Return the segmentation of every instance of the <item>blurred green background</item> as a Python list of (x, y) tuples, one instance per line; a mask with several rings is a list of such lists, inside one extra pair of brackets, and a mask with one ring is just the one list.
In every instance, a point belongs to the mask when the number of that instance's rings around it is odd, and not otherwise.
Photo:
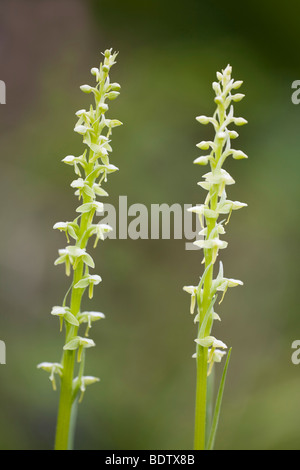
[[(227, 276), (244, 280), (244, 287), (231, 290), (218, 310), (224, 320), (214, 328), (215, 334), (233, 348), (216, 447), (220, 449), (300, 449), (300, 367), (291, 363), (291, 343), (300, 337), (298, 248), (299, 232), (299, 190), (300, 108), (291, 102), (291, 83), (300, 78), (299, 59), (298, 0), (275, 4), (268, 1), (226, 2), (195, 0), (172, 2), (129, 0), (98, 1), (2, 0), (0, 24), (0, 77), (7, 85), (7, 104), (0, 107), (1, 191), (0, 339), (6, 342), (8, 364), (0, 366), (0, 449), (52, 449), (58, 400), (45, 373), (37, 370), (36, 364), (42, 361), (59, 361), (63, 340), (56, 321), (50, 316), (51, 307), (60, 303), (68, 285), (63, 268), (53, 266), (59, 248), (65, 247), (64, 235), (52, 230), (54, 222), (71, 219), (77, 204), (69, 185), (73, 178), (72, 169), (60, 162), (67, 154), (80, 154), (83, 148), (80, 137), (73, 132), (76, 110), (88, 106), (90, 97), (80, 92), (79, 85), (94, 82), (89, 70), (101, 60), (100, 52), (110, 47), (120, 52), (110, 78), (122, 84), (121, 96), (111, 104), (109, 117), (121, 119), (125, 126), (114, 131), (112, 162), (121, 170), (110, 177), (107, 187), (112, 204), (117, 204), (119, 195), (127, 195), (129, 204), (142, 203), (194, 204), (203, 202), (205, 192), (196, 184), (205, 170), (192, 166), (193, 159), (200, 155), (195, 144), (211, 135), (211, 130), (195, 122), (196, 115), (214, 113), (212, 85), (216, 71), (232, 64), (234, 78), (244, 80), (245, 100), (235, 106), (236, 114), (245, 117), (250, 123), (241, 129), (236, 145), (250, 156), (246, 161), (227, 160), (226, 167), (237, 183), (228, 190), (228, 197), (248, 203), (248, 208), (233, 214), (225, 236), (230, 246), (221, 253)], [(105, 312), (106, 320), (93, 326), (92, 336), (98, 346), (88, 351), (86, 373), (102, 377), (100, 383), (89, 388), (79, 410), (76, 449), (192, 449), (193, 439), (195, 365), (192, 359), (196, 330), (189, 312), (189, 299), (182, 286), (196, 283), (202, 268), (200, 251), (185, 251), (185, 240), (127, 240), (106, 240), (92, 253), (103, 282), (91, 303), (84, 306)]]

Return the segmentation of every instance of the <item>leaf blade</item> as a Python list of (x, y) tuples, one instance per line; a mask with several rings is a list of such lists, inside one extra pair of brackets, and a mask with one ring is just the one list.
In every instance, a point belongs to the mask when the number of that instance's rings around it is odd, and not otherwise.
[(213, 450), (216, 434), (217, 429), (219, 420), (222, 401), (225, 384), (228, 367), (232, 348), (231, 347), (229, 351), (228, 352), (227, 358), (225, 363), (221, 380), (217, 397), (212, 424), (211, 430), (208, 442), (207, 449), (208, 450)]

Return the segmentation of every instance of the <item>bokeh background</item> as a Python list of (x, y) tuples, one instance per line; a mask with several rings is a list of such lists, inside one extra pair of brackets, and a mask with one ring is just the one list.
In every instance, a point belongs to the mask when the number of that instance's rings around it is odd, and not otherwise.
[[(194, 121), (198, 114), (212, 114), (214, 107), (211, 85), (217, 71), (231, 63), (234, 78), (244, 80), (245, 100), (235, 106), (236, 112), (250, 122), (240, 130), (237, 146), (249, 155), (248, 161), (227, 160), (226, 167), (237, 183), (229, 188), (228, 197), (248, 203), (248, 208), (233, 214), (227, 232), (228, 249), (221, 252), (227, 276), (244, 280), (244, 287), (230, 290), (219, 310), (223, 320), (214, 333), (233, 348), (216, 447), (220, 449), (300, 449), (300, 367), (291, 363), (291, 343), (300, 337), (299, 292), (299, 191), (300, 107), (291, 102), (293, 80), (300, 79), (299, 56), (299, 1), (276, 2), (261, 0), (223, 2), (195, 0), (165, 2), (133, 0), (94, 1), (72, 0), (2, 0), (0, 20), (0, 79), (7, 83), (7, 104), (0, 107), (1, 195), (0, 268), (0, 339), (6, 342), (8, 364), (0, 366), (0, 449), (52, 449), (54, 438), (58, 393), (53, 392), (47, 375), (35, 367), (41, 361), (59, 361), (63, 339), (50, 312), (52, 306), (60, 303), (68, 285), (63, 268), (53, 266), (59, 248), (65, 247), (64, 235), (52, 230), (54, 222), (71, 219), (77, 204), (69, 185), (73, 178), (72, 169), (60, 162), (68, 154), (81, 154), (81, 138), (73, 132), (76, 110), (87, 106), (90, 98), (79, 91), (80, 84), (93, 83), (90, 68), (99, 64), (101, 51), (111, 47), (119, 51), (118, 64), (112, 69), (112, 79), (122, 84), (121, 96), (110, 106), (110, 116), (125, 123), (113, 133), (113, 162), (121, 170), (109, 178), (110, 202), (117, 205), (119, 195), (127, 195), (129, 204), (169, 203), (194, 204), (203, 202), (204, 192), (196, 185), (204, 171), (191, 163), (199, 154), (195, 144), (211, 135), (211, 130)], [(93, 256), (103, 281), (89, 306), (106, 313), (106, 320), (93, 326), (92, 336), (98, 346), (88, 351), (86, 373), (102, 377), (100, 383), (89, 388), (79, 410), (75, 447), (79, 449), (192, 449), (193, 441), (195, 366), (192, 358), (196, 330), (189, 312), (189, 298), (181, 286), (195, 283), (201, 271), (201, 252), (185, 250), (185, 240), (127, 240), (100, 242)]]

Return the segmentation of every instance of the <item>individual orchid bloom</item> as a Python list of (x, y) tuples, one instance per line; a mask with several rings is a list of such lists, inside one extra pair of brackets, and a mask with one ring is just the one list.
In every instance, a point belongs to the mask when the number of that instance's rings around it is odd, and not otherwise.
[(95, 345), (94, 341), (91, 339), (85, 338), (78, 336), (76, 336), (66, 343), (63, 348), (65, 351), (68, 350), (78, 350), (77, 357), (77, 362), (81, 362), (82, 352), (83, 349), (88, 348), (94, 347)]
[(211, 374), (214, 363), (220, 363), (222, 359), (226, 354), (226, 351), (223, 351), (219, 349), (212, 348), (208, 350), (208, 362), (209, 366), (208, 371), (208, 376)]
[(195, 342), (201, 346), (205, 348), (211, 347), (214, 348), (218, 348), (227, 349), (227, 345), (220, 340), (218, 340), (213, 336), (208, 336), (206, 337), (200, 339), (200, 338), (195, 339)]
[(201, 186), (201, 187), (209, 191), (214, 187), (212, 186), (218, 186), (218, 196), (221, 196), (224, 190), (226, 185), (231, 185), (235, 183), (234, 179), (231, 176), (227, 171), (222, 168), (221, 167), (220, 171), (216, 171), (207, 173), (208, 174), (203, 175), (203, 177), (206, 181), (197, 183)]
[(196, 300), (198, 288), (197, 286), (184, 286), (183, 289), (186, 292), (191, 295), (190, 313), (193, 314), (194, 314), (196, 304)]
[(214, 264), (218, 255), (218, 250), (227, 248), (228, 244), (228, 242), (221, 240), (217, 237), (214, 238), (210, 238), (205, 240), (196, 240), (196, 241), (192, 243), (199, 248), (206, 249), (211, 249), (212, 251), (212, 260)]
[[(234, 116), (234, 103), (241, 101), (244, 97), (243, 93), (236, 92), (244, 82), (231, 79), (232, 69), (229, 64), (222, 72), (217, 72), (217, 81), (213, 82), (212, 87), (215, 93), (215, 99), (216, 109), (212, 117), (201, 115), (195, 119), (202, 125), (212, 124), (215, 135), (213, 139), (202, 140), (195, 146), (205, 152), (194, 160), (194, 164), (201, 166), (210, 165), (210, 170), (203, 175), (203, 180), (197, 184), (207, 192), (204, 203), (194, 205), (187, 210), (198, 215), (202, 229), (199, 233), (200, 238), (193, 243), (196, 247), (203, 250), (204, 256), (202, 262), (205, 268), (198, 287), (188, 286), (184, 288), (191, 296), (191, 305), (190, 309), (193, 313), (197, 305), (197, 313), (194, 320), (198, 328), (197, 347), (195, 356), (197, 361), (197, 383), (195, 431), (195, 450), (204, 449), (206, 444), (206, 425), (204, 408), (206, 404), (207, 376), (211, 374), (214, 363), (219, 363), (225, 354), (223, 350), (227, 348), (224, 342), (216, 339), (212, 334), (214, 321), (220, 321), (220, 316), (215, 312), (213, 307), (219, 292), (223, 292), (221, 303), (228, 288), (243, 285), (241, 281), (224, 277), (223, 265), (220, 261), (219, 275), (214, 279), (215, 264), (221, 250), (227, 248), (228, 242), (219, 237), (225, 234), (224, 225), (229, 223), (232, 212), (247, 206), (247, 204), (227, 199), (226, 189), (236, 182), (223, 166), (230, 155), (236, 160), (246, 159), (247, 155), (242, 151), (231, 148), (232, 140), (237, 139), (238, 133), (231, 126), (242, 126), (248, 122), (243, 118)], [(226, 371), (230, 354), (228, 354), (224, 371)]]
[(213, 310), (212, 315), (212, 319), (214, 320), (221, 321), (221, 319), (219, 315), (215, 312)]
[(228, 279), (224, 278), (221, 284), (217, 287), (217, 291), (219, 291), (223, 292), (222, 298), (221, 299), (219, 303), (221, 303), (223, 300), (228, 288), (239, 286), (243, 286), (243, 282), (239, 280), (233, 279)]
[(228, 242), (221, 240), (220, 239), (216, 237), (217, 238), (202, 240), (198, 240), (193, 243), (200, 248), (205, 249), (213, 249), (217, 248), (218, 250), (220, 249), (224, 249), (228, 246)]
[(203, 204), (202, 205), (196, 206), (191, 207), (187, 209), (187, 211), (195, 213), (199, 216), (200, 223), (203, 228), (204, 228), (203, 220), (204, 216), (206, 219), (216, 219), (218, 218), (218, 214), (215, 210), (211, 210), (207, 205)]
[(92, 201), (94, 202), (88, 202), (83, 204), (76, 209), (76, 212), (81, 213), (86, 213), (94, 211), (101, 213), (104, 211), (104, 207), (103, 203), (96, 201)]
[[(221, 214), (228, 214), (228, 218), (227, 219), (226, 224), (229, 222), (231, 214), (233, 210), (238, 210), (244, 207), (247, 207), (247, 205), (248, 204), (237, 201), (233, 201), (226, 199), (226, 194), (223, 190), (222, 196), (218, 204), (217, 211)], [(224, 198), (223, 196), (224, 194), (225, 196)]]
[(71, 264), (75, 270), (78, 264), (81, 260), (88, 266), (93, 268), (95, 265), (93, 260), (91, 256), (86, 252), (85, 248), (80, 248), (76, 246), (68, 246), (64, 249), (59, 249), (59, 258), (57, 258), (54, 264), (56, 265), (65, 263), (66, 269), (66, 275), (69, 276), (70, 274)]
[(57, 388), (55, 378), (55, 374), (59, 375), (61, 378), (62, 374), (63, 368), (61, 364), (59, 363), (41, 362), (43, 363), (38, 364), (37, 368), (42, 369), (51, 374), (49, 378), (52, 384), (52, 385), (54, 392)]
[(77, 157), (70, 155), (66, 156), (62, 161), (66, 164), (73, 166), (74, 166), (74, 168), (75, 174), (81, 177), (81, 172), (79, 168), (79, 164), (84, 170), (86, 167), (86, 165), (87, 163), (85, 158), (86, 154), (86, 150), (81, 156)]
[(84, 394), (86, 390), (86, 386), (89, 385), (99, 382), (100, 380), (99, 378), (91, 376), (85, 376), (81, 377), (76, 377), (73, 381), (73, 389), (76, 391), (79, 387), (81, 394), (79, 398), (79, 403), (81, 403)]
[(212, 281), (211, 291), (213, 295), (218, 291), (223, 292), (222, 300), (218, 303), (222, 302), (226, 292), (228, 288), (239, 286), (243, 286), (243, 282), (239, 280), (224, 277), (224, 271), (223, 264), (224, 263), (220, 262), (218, 275), (217, 275), (216, 279)]
[[(215, 236), (216, 234), (220, 235), (224, 235), (226, 233), (223, 224), (222, 226), (223, 221), (222, 223), (217, 223), (215, 227), (211, 233), (210, 232), (210, 237)], [(207, 237), (207, 227), (203, 228), (198, 234), (199, 236), (203, 236)]]
[(51, 315), (58, 316), (60, 320), (60, 331), (62, 331), (63, 320), (64, 320), (70, 324), (75, 326), (79, 326), (79, 322), (77, 318), (73, 315), (70, 309), (71, 308), (60, 306), (54, 306), (51, 311)]
[(84, 289), (87, 287), (89, 287), (89, 298), (91, 299), (93, 296), (93, 291), (94, 285), (98, 285), (102, 280), (101, 276), (97, 275), (91, 275), (89, 274), (84, 277), (77, 283), (74, 286), (75, 289), (83, 288)]
[(79, 109), (75, 114), (78, 118), (78, 120), (75, 126), (75, 128), (79, 127), (80, 126), (84, 126), (88, 128), (92, 128), (93, 123), (95, 119), (95, 113), (93, 109), (91, 109), (88, 111), (84, 109)]
[(100, 173), (102, 173), (101, 181), (107, 182), (107, 177), (109, 174), (119, 170), (119, 168), (114, 165), (110, 164), (106, 165), (99, 165), (99, 167), (98, 168)]
[(85, 135), (88, 131), (92, 131), (92, 128), (90, 127), (88, 127), (84, 125), (76, 125), (74, 128), (74, 132), (77, 132), (78, 134)]
[(98, 223), (100, 224), (93, 225), (91, 228), (91, 234), (95, 234), (96, 236), (94, 244), (94, 248), (96, 247), (99, 240), (100, 240), (104, 241), (107, 234), (113, 230), (113, 229), (110, 225), (106, 224), (104, 224)]
[(88, 336), (89, 331), (92, 326), (92, 322), (105, 318), (105, 315), (101, 312), (96, 312), (93, 311), (89, 312), (83, 312), (78, 316), (78, 320), (80, 324), (83, 323), (87, 323), (87, 327), (85, 332), (85, 336)]
[(104, 166), (105, 165), (109, 165), (109, 156), (108, 158), (109, 146), (107, 140), (101, 140), (98, 144), (91, 142), (90, 141), (89, 145), (92, 150), (93, 150), (94, 154), (90, 159), (90, 163), (94, 163), (96, 161), (100, 158)]
[(202, 176), (207, 180), (205, 181), (207, 181), (215, 185), (224, 185), (222, 184), (231, 185), (235, 183), (235, 181), (234, 180), (227, 171), (221, 168), (220, 171), (213, 171), (209, 172)]
[(79, 178), (71, 182), (71, 187), (76, 189), (75, 194), (76, 195), (79, 197), (79, 201), (85, 194), (93, 199), (95, 198), (95, 194), (93, 190), (94, 189), (90, 187), (87, 181), (82, 179), (83, 178)]
[(65, 232), (67, 239), (68, 242), (70, 242), (69, 235), (74, 239), (77, 240), (78, 237), (77, 236), (79, 227), (78, 226), (76, 222), (58, 222), (54, 224), (53, 229), (57, 229), (62, 232), (62, 231)]
[(121, 121), (115, 119), (111, 120), (112, 119), (106, 119), (105, 121), (105, 125), (110, 129), (120, 126), (123, 124)]

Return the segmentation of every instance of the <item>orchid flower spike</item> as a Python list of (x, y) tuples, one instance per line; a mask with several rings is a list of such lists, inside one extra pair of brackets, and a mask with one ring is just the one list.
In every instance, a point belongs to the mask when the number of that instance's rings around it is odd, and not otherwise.
[(214, 101), (217, 106), (212, 117), (201, 115), (196, 118), (199, 123), (203, 125), (211, 124), (214, 131), (214, 137), (210, 140), (202, 140), (195, 146), (199, 149), (205, 151), (204, 155), (199, 155), (193, 162), (198, 166), (210, 165), (210, 170), (203, 175), (203, 180), (198, 183), (202, 190), (207, 192), (203, 202), (187, 209), (199, 218), (202, 229), (200, 234), (203, 238), (195, 241), (194, 245), (203, 251), (204, 272), (200, 279), (198, 286), (185, 286), (184, 290), (191, 296), (190, 310), (192, 314), (197, 309), (195, 319), (198, 329), (195, 354), (197, 365), (197, 385), (195, 439), (195, 449), (201, 449), (205, 447), (205, 413), (198, 413), (206, 404), (207, 375), (211, 375), (214, 363), (220, 363), (226, 352), (227, 346), (220, 340), (216, 340), (212, 333), (214, 320), (220, 320), (213, 307), (219, 292), (223, 293), (222, 300), (229, 287), (242, 286), (242, 281), (230, 278), (225, 278), (223, 274), (223, 265), (220, 261), (219, 273), (214, 280), (214, 270), (215, 264), (221, 251), (227, 248), (228, 242), (222, 238), (225, 233), (224, 224), (228, 223), (232, 212), (247, 206), (247, 204), (227, 199), (227, 190), (236, 182), (224, 167), (227, 158), (231, 156), (236, 160), (244, 159), (248, 157), (243, 151), (232, 148), (231, 141), (237, 138), (239, 134), (230, 126), (242, 126), (248, 122), (243, 118), (235, 116), (233, 103), (241, 101), (245, 95), (236, 92), (242, 85), (243, 81), (235, 81), (232, 77), (232, 68), (229, 64), (222, 72), (217, 72), (217, 80), (212, 85), (215, 95)]
[[(64, 265), (66, 276), (72, 276), (72, 283), (61, 304), (54, 306), (51, 311), (52, 316), (58, 317), (60, 324), (60, 331), (65, 330), (65, 339), (59, 354), (61, 361), (52, 363), (44, 362), (37, 366), (49, 373), (53, 388), (56, 389), (55, 375), (60, 379), (60, 399), (58, 416), (55, 448), (59, 450), (67, 450), (70, 426), (71, 410), (76, 398), (82, 399), (86, 386), (100, 380), (90, 376), (84, 376), (86, 350), (95, 346), (94, 340), (87, 338), (92, 322), (104, 318), (104, 314), (99, 312), (86, 312), (82, 307), (82, 300), (87, 289), (89, 299), (94, 296), (94, 287), (101, 283), (102, 277), (89, 271), (95, 268), (95, 263), (88, 251), (88, 243), (90, 238), (95, 236), (94, 248), (99, 240), (103, 241), (112, 228), (106, 224), (100, 224), (93, 219), (104, 211), (104, 203), (96, 199), (109, 196), (107, 191), (102, 187), (110, 175), (119, 170), (111, 161), (112, 146), (111, 138), (115, 128), (120, 126), (123, 122), (108, 117), (110, 101), (116, 99), (120, 93), (120, 84), (110, 81), (110, 72), (112, 67), (116, 62), (117, 53), (108, 48), (104, 53), (103, 58), (98, 67), (93, 67), (90, 71), (95, 82), (93, 85), (85, 84), (80, 87), (81, 91), (93, 98), (93, 103), (86, 109), (80, 109), (75, 113), (76, 119), (74, 130), (82, 139), (85, 148), (80, 156), (68, 155), (61, 160), (66, 164), (74, 168), (75, 177), (70, 185), (79, 201), (78, 207), (74, 209), (75, 217), (71, 222), (56, 222), (53, 227), (66, 235), (68, 246), (59, 250), (59, 255), (54, 264), (59, 265)], [(81, 336), (79, 331), (83, 323), (87, 323), (85, 333)], [(78, 376), (74, 371), (79, 367)], [(74, 387), (74, 379), (78, 386)]]

